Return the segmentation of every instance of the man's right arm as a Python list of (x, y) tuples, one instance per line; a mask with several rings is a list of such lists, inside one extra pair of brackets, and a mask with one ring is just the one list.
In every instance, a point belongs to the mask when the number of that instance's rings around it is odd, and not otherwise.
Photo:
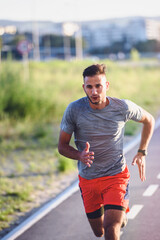
[(75, 160), (79, 160), (81, 161), (89, 167), (91, 167), (91, 164), (94, 162), (92, 161), (94, 158), (94, 152), (89, 152), (90, 145), (87, 141), (86, 144), (86, 146), (84, 150), (81, 152), (77, 150), (73, 147), (70, 144), (71, 137), (72, 135), (65, 132), (61, 130), (60, 133), (58, 146), (58, 150), (60, 154), (66, 156), (64, 157), (70, 158)]

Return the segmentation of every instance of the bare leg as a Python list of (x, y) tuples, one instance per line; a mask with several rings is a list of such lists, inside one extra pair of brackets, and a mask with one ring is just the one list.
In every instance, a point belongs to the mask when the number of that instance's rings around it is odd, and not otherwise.
[(89, 222), (94, 233), (96, 237), (102, 237), (104, 234), (104, 229), (103, 225), (104, 219), (104, 215), (101, 216), (101, 217), (94, 219), (88, 219)]
[(104, 226), (105, 236), (105, 240), (119, 240), (120, 238), (120, 231), (122, 223), (124, 218), (125, 212), (120, 210), (110, 209), (109, 209), (105, 211), (104, 218)]

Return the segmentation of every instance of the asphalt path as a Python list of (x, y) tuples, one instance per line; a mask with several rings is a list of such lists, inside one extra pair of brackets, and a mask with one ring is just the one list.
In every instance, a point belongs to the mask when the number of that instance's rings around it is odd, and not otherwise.
[[(139, 178), (137, 166), (132, 166), (131, 163), (133, 157), (137, 151), (138, 145), (136, 146), (126, 154), (127, 163), (131, 174), (130, 187), (130, 212), (128, 215), (129, 220), (127, 226), (121, 232), (121, 240), (160, 240), (160, 208), (159, 204), (160, 194), (159, 188), (160, 182), (160, 127), (155, 131), (151, 140), (146, 159), (147, 164), (146, 171), (147, 178), (145, 182), (141, 182)], [(93, 240), (98, 239), (93, 234), (85, 214), (80, 193), (79, 191), (72, 195), (31, 227), (15, 240)]]

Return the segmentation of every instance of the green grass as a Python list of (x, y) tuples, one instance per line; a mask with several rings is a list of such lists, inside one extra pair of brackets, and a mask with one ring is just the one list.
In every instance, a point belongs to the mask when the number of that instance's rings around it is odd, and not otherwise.
[(74, 170), (76, 166), (76, 161), (74, 161), (65, 157), (61, 155), (59, 155), (58, 151), (56, 148), (55, 155), (58, 159), (59, 160), (58, 163), (57, 168), (59, 172), (64, 172), (72, 170)]
[[(33, 194), (39, 191), (43, 191), (45, 187), (51, 187), (55, 180), (60, 176), (76, 169), (76, 161), (73, 161), (59, 155), (57, 148), (59, 130), (59, 126), (64, 110), (69, 103), (85, 95), (82, 88), (82, 73), (84, 68), (94, 63), (90, 60), (66, 62), (57, 60), (48, 62), (29, 62), (29, 80), (24, 77), (23, 63), (19, 62), (14, 62), (10, 61), (2, 62), (0, 70), (0, 163), (1, 167), (0, 172), (0, 230), (9, 226), (10, 223), (16, 219), (13, 216), (29, 210), (30, 203), (35, 201)], [(159, 110), (160, 102), (160, 74), (159, 67), (152, 65), (157, 60), (149, 60), (137, 61), (136, 64), (121, 64), (105, 60), (103, 61), (107, 66), (107, 78), (110, 83), (110, 88), (107, 94), (114, 97), (129, 99), (140, 105), (156, 117)], [(132, 135), (136, 133), (140, 124), (131, 121), (126, 124), (125, 135)]]
[[(59, 122), (66, 106), (72, 101), (80, 97), (85, 96), (81, 86), (82, 84), (82, 72), (84, 68), (93, 63), (92, 61), (76, 61), (70, 62), (60, 61), (45, 62), (30, 62), (29, 65), (30, 79), (27, 81), (23, 79), (23, 72), (22, 63), (16, 62), (9, 62), (2, 63), (2, 67), (0, 81), (0, 113), (1, 119), (21, 119), (27, 121), (39, 121), (43, 123), (56, 121)], [(153, 112), (156, 111), (160, 101), (158, 92), (160, 84), (160, 78), (159, 67), (147, 66), (139, 66), (135, 67), (131, 66), (127, 66), (121, 67), (119, 64), (104, 60), (108, 68), (107, 77), (110, 82), (110, 89), (108, 93), (109, 95), (121, 98), (128, 98), (138, 103), (148, 110)]]
[(13, 217), (12, 215), (16, 212), (25, 212), (28, 210), (27, 206), (23, 205), (25, 204), (23, 203), (31, 200), (30, 197), (31, 193), (33, 190), (33, 188), (31, 184), (26, 182), (26, 179), (22, 179), (21, 177), (17, 183), (11, 178), (9, 178), (5, 177), (0, 179), (0, 186), (1, 184), (0, 193), (0, 211), (1, 209), (0, 216), (0, 229), (1, 231), (4, 227), (8, 227), (10, 222), (12, 221)]

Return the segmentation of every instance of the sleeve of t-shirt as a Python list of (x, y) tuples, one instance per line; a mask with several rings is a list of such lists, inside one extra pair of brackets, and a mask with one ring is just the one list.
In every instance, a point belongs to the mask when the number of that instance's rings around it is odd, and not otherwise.
[(133, 102), (129, 100), (123, 100), (123, 101), (125, 105), (126, 110), (125, 113), (125, 120), (127, 121), (129, 120), (138, 121), (136, 122), (141, 121), (143, 115), (143, 111), (142, 108)]
[(73, 133), (75, 129), (74, 114), (74, 110), (72, 104), (69, 104), (64, 113), (61, 123), (60, 128), (61, 126), (61, 130), (69, 134), (72, 134)]

